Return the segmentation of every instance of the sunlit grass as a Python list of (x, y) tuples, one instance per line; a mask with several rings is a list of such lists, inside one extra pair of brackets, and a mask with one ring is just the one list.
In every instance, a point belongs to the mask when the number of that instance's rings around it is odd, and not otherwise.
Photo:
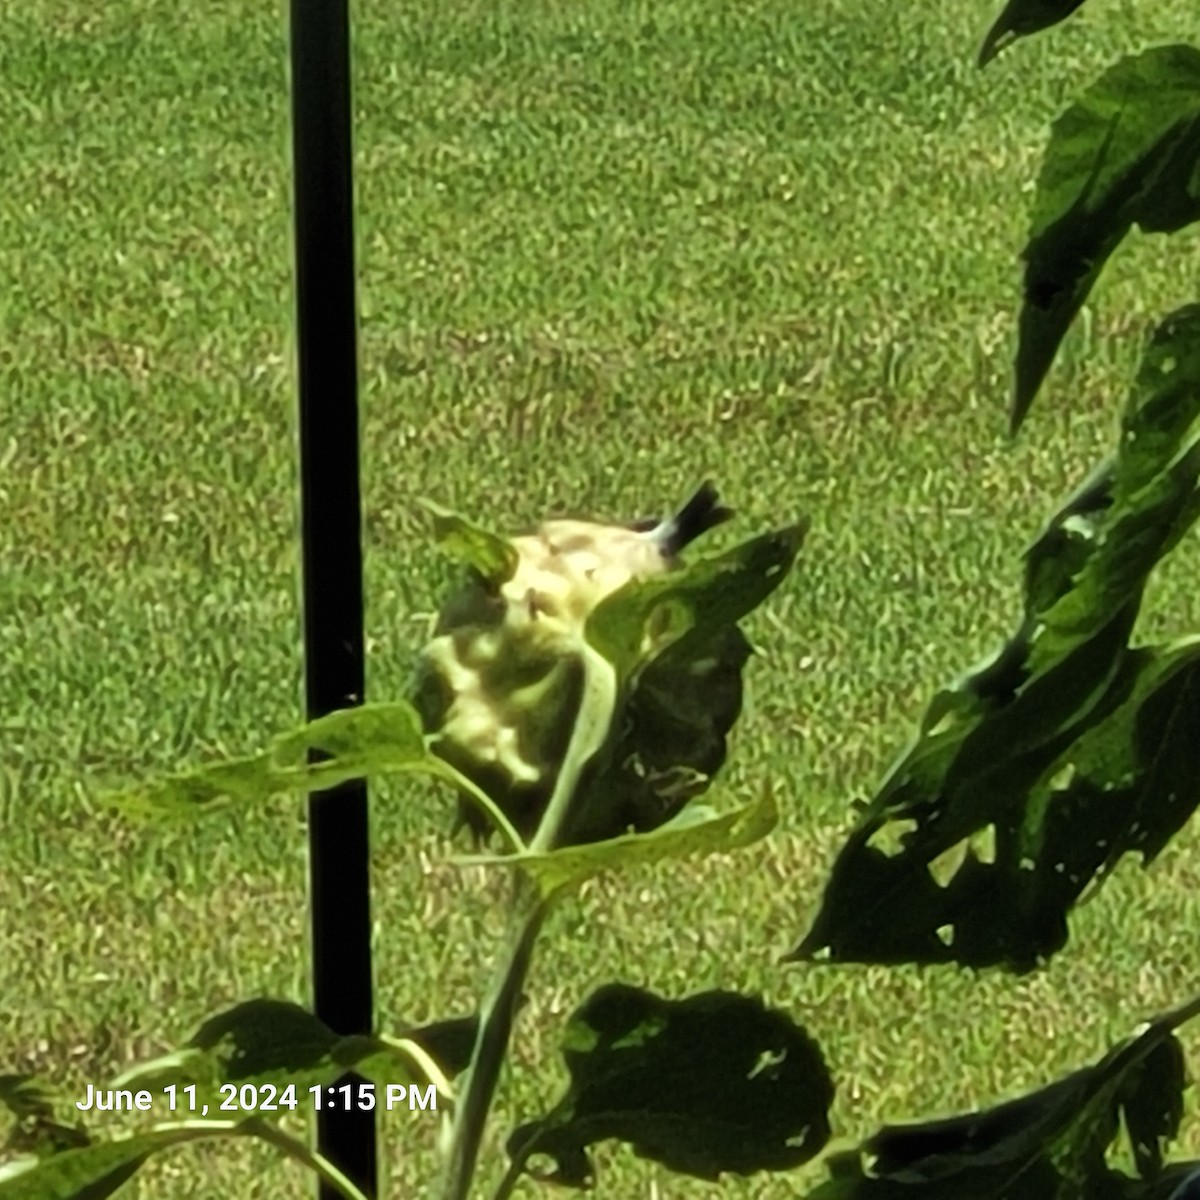
[[(710, 474), (741, 515), (712, 546), (804, 511), (814, 523), (795, 578), (749, 628), (760, 650), (727, 781), (735, 790), (775, 772), (789, 801), (780, 834), (734, 861), (658, 868), (596, 883), (546, 931), (494, 1140), (555, 1097), (560, 1019), (596, 984), (616, 977), (678, 995), (715, 986), (757, 989), (812, 1028), (839, 1078), (838, 1135), (1012, 1095), (1093, 1059), (1144, 1016), (1183, 1000), (1198, 977), (1195, 835), (1186, 832), (1147, 876), (1126, 868), (1075, 921), (1072, 946), (1044, 973), (1022, 980), (945, 971), (783, 968), (777, 960), (807, 927), (854, 798), (870, 793), (936, 687), (978, 661), (1014, 623), (1020, 549), (1106, 447), (1143, 336), (1158, 315), (1195, 297), (1195, 238), (1134, 240), (1116, 256), (1016, 444), (1003, 437), (1022, 233), (1045, 128), (1069, 95), (1125, 49), (1188, 35), (1188, 5), (1100, 6), (977, 73), (970, 64), (989, 13), (969, 0), (645, 5), (494, 3), (356, 6), (358, 192), (371, 697), (401, 695), (424, 620), (446, 578), (411, 500), (425, 494), (509, 528), (558, 509), (621, 518), (657, 513)], [(81, 782), (254, 748), (300, 713), (285, 32), (282, 11), (226, 0), (195, 14), (135, 0), (88, 6), (32, 0), (8, 13), (0, 49), (0, 247), (11, 281), (0, 304), (0, 911), (0, 1071), (35, 1066), (74, 1089), (188, 1036), (206, 1014), (254, 994), (306, 998), (305, 849), (302, 814), (287, 803), (180, 831), (143, 831), (92, 808)], [(501, 925), (475, 880), (438, 866), (452, 807), (442, 794), (404, 784), (374, 793), (378, 1006), (382, 1025), (468, 1010), (482, 985)], [(264, 1151), (188, 1149), (145, 1171), (144, 1196), (305, 1196), (309, 1182)], [(1191, 543), (1154, 584), (1147, 637), (1200, 625)], [(394, 1195), (410, 1195), (429, 1170), (435, 1132), (427, 1117), (384, 1125)], [(603, 1149), (601, 1195), (686, 1197), (715, 1192)], [(722, 1194), (771, 1197), (802, 1191), (795, 1179), (730, 1180)]]

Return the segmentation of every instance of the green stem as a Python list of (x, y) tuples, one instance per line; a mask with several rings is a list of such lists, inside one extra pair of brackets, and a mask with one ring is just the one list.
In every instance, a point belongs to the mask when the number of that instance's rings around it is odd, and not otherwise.
[(466, 793), (479, 805), (514, 854), (525, 850), (525, 843), (503, 811), (487, 793), (470, 779), (442, 759), (431, 757), (421, 764), (422, 769), (445, 780)]
[(518, 1182), (523, 1174), (527, 1156), (519, 1154), (510, 1162), (509, 1167), (491, 1200), (510, 1200)]
[(531, 962), (534, 943), (547, 913), (548, 905), (525, 880), (518, 881), (518, 896), (508, 949), (484, 1006), (480, 1027), (466, 1079), (452, 1121), (448, 1162), (440, 1194), (442, 1200), (467, 1200), (486, 1121), (507, 1049), (517, 1006)]
[(288, 1155), (312, 1170), (325, 1182), (340, 1190), (347, 1200), (368, 1200), (365, 1194), (331, 1162), (273, 1123), (257, 1118), (246, 1120), (247, 1131), (274, 1145)]
[[(541, 895), (536, 884), (524, 876), (517, 875), (510, 940), (482, 1011), (480, 1028), (450, 1130), (447, 1166), (440, 1193), (441, 1200), (467, 1200), (486, 1121), (510, 1038), (515, 1012), (531, 962), (533, 947), (554, 897)], [(543, 852), (553, 848), (562, 832), (586, 764), (603, 746), (608, 737), (616, 705), (617, 686), (614, 666), (584, 642), (580, 649), (584, 670), (582, 695), (568, 750), (564, 757), (549, 804), (530, 845), (531, 852)]]
[(579, 648), (584, 674), (582, 693), (572, 737), (557, 778), (553, 794), (529, 848), (531, 853), (544, 853), (555, 847), (568, 817), (585, 767), (603, 747), (609, 736), (617, 704), (617, 675), (613, 665), (584, 641)]
[(401, 1059), (407, 1072), (432, 1084), (439, 1099), (445, 1098), (452, 1105), (455, 1100), (453, 1086), (446, 1077), (438, 1064), (426, 1050), (412, 1039), (379, 1034), (377, 1038)]
[(338, 1189), (350, 1200), (368, 1200), (365, 1194), (335, 1166), (300, 1140), (285, 1132), (276, 1125), (260, 1117), (247, 1117), (239, 1120), (209, 1120), (199, 1119), (154, 1125), (147, 1131), (151, 1133), (186, 1133), (188, 1141), (227, 1136), (244, 1136), (257, 1137), (275, 1146), (316, 1173), (322, 1180)]

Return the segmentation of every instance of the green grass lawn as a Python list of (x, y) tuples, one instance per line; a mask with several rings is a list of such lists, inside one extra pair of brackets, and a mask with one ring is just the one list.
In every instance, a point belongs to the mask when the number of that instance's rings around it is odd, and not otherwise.
[[(598, 983), (619, 978), (678, 996), (715, 986), (756, 990), (809, 1026), (838, 1076), (837, 1136), (1012, 1096), (1095, 1058), (1141, 1019), (1188, 997), (1200, 975), (1198, 838), (1186, 831), (1146, 875), (1129, 863), (1073, 923), (1074, 941), (1045, 971), (1024, 979), (941, 970), (781, 967), (777, 960), (808, 926), (855, 797), (869, 795), (937, 686), (974, 664), (1015, 624), (1020, 550), (1107, 446), (1142, 338), (1160, 314), (1195, 298), (1197, 234), (1133, 240), (1115, 257), (1016, 443), (1005, 438), (1011, 349), (1029, 192), (1048, 124), (1070, 96), (1125, 50), (1196, 36), (1192, 4), (1096, 1), (1064, 27), (1014, 48), (981, 74), (972, 59), (995, 7), (975, 0), (748, 0), (744, 3), (505, 0), (387, 4), (356, 5), (357, 145), (370, 698), (400, 696), (427, 617), (448, 577), (411, 502), (420, 493), (514, 530), (554, 510), (623, 518), (657, 513), (711, 475), (741, 516), (710, 539), (714, 548), (804, 512), (814, 523), (796, 575), (749, 626), (760, 650), (727, 775), (736, 793), (773, 774), (787, 802), (780, 832), (734, 859), (665, 867), (598, 882), (552, 920), (536, 963), (485, 1174), (497, 1179), (503, 1135), (557, 1097), (560, 1020)], [(249, 749), (298, 719), (301, 706), (285, 25), (281, 7), (217, 0), (196, 10), (132, 0), (7, 3), (0, 49), (0, 323), (0, 1071), (39, 1068), (72, 1091), (187, 1038), (205, 1015), (252, 995), (306, 999), (305, 839), (301, 807), (285, 803), (179, 830), (141, 830), (94, 808), (87, 781)], [(373, 790), (377, 1004), (382, 1027), (469, 1010), (486, 980), (501, 921), (479, 879), (443, 867), (452, 800), (408, 783)], [(132, 1196), (308, 1196), (309, 1179), (264, 1150), (183, 1150), (146, 1169)], [(1149, 637), (1200, 629), (1194, 542), (1156, 580), (1142, 630)], [(392, 1197), (417, 1195), (433, 1161), (434, 1121), (405, 1115), (382, 1125)], [(597, 1154), (606, 1198), (715, 1196), (609, 1146)], [(818, 1169), (724, 1184), (727, 1196), (797, 1196), (822, 1176)], [(1200, 1154), (1200, 1123), (1189, 1118), (1182, 1153)]]

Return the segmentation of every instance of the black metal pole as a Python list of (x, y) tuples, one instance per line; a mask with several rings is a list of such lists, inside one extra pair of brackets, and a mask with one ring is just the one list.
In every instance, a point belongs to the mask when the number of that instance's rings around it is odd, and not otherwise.
[[(354, 272), (351, 99), (348, 0), (291, 0), (290, 16), (304, 636), (307, 713), (310, 719), (362, 702), (364, 687), (363, 598), (357, 388), (357, 318)], [(363, 782), (312, 795), (309, 802), (310, 892), (315, 1014), (339, 1034), (370, 1033), (372, 1019), (367, 791)], [(325, 1103), (317, 1115), (317, 1148), (370, 1196), (377, 1192), (374, 1110)], [(323, 1184), (320, 1200), (335, 1200), (339, 1193)]]

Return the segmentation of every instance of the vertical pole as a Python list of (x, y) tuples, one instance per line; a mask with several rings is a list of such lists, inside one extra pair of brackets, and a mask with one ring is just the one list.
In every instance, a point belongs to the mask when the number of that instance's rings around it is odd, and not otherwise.
[[(348, 0), (290, 0), (290, 24), (304, 637), (306, 706), (309, 719), (362, 702), (364, 687), (363, 597), (357, 391), (357, 321), (354, 270), (350, 52)], [(367, 791), (363, 781), (309, 797), (310, 893), (315, 1012), (336, 1034), (372, 1032)], [(344, 1111), (339, 1092), (336, 1106), (326, 1102), (317, 1115), (317, 1148), (370, 1196), (377, 1192), (374, 1112), (353, 1104)], [(337, 1192), (322, 1184), (320, 1200), (335, 1200)]]

